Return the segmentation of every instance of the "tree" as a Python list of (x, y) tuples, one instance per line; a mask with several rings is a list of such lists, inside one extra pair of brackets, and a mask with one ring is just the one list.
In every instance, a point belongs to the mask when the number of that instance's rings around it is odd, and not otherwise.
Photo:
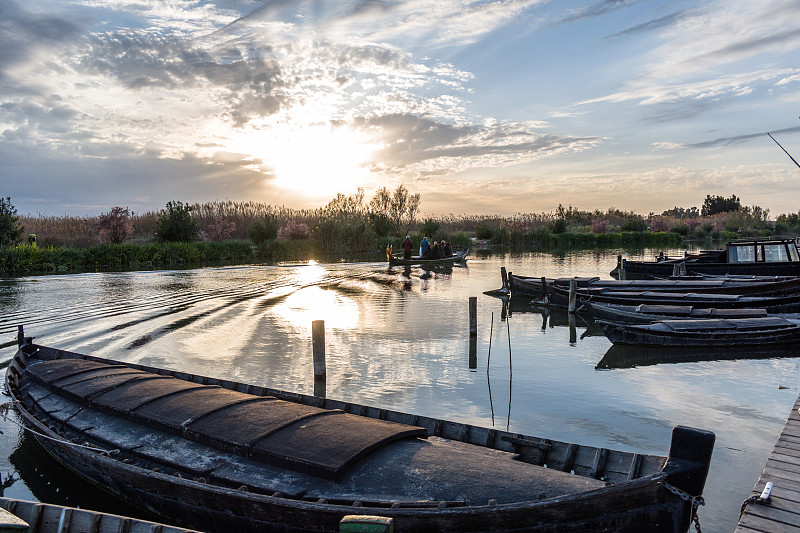
[(179, 201), (169, 201), (159, 215), (155, 230), (155, 236), (156, 240), (164, 242), (189, 242), (197, 240), (199, 229), (199, 223), (191, 216), (192, 207)]
[(707, 195), (702, 207), (701, 212), (702, 216), (708, 216), (720, 213), (738, 211), (741, 207), (740, 199), (734, 195), (728, 198), (724, 198), (723, 196), (715, 196)]
[(213, 223), (209, 224), (205, 231), (200, 231), (199, 236), (204, 242), (220, 242), (231, 238), (236, 228), (235, 222), (231, 221), (227, 221), (222, 217), (217, 216)]
[(421, 197), (419, 193), (414, 194), (410, 194), (404, 185), (399, 185), (392, 195), (385, 187), (380, 188), (370, 202), (368, 207), (371, 214), (385, 217), (391, 225), (391, 229), (392, 234), (399, 237), (407, 234), (414, 222), (419, 209)]
[(10, 196), (4, 199), (0, 197), (0, 247), (5, 246), (12, 246), (20, 242), (24, 229), (17, 214), (17, 210), (11, 203)]
[(132, 214), (127, 207), (123, 208), (119, 206), (114, 206), (109, 212), (101, 214), (99, 218), (99, 233), (101, 241), (105, 243), (121, 244), (133, 234), (133, 223), (131, 219)]

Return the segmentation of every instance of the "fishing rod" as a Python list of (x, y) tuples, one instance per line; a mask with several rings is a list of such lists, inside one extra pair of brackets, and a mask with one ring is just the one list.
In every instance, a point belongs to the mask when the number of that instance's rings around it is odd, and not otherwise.
[(800, 165), (784, 147), (768, 132), (767, 131), (767, 135), (781, 148), (798, 168), (800, 168)]

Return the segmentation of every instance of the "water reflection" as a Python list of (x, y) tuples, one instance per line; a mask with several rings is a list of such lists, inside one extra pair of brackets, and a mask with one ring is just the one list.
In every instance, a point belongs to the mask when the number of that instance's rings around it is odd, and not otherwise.
[(786, 346), (738, 347), (734, 346), (721, 348), (702, 347), (634, 346), (616, 345), (611, 346), (604, 356), (595, 367), (599, 370), (626, 369), (644, 366), (693, 362), (750, 359), (758, 359), (800, 357), (800, 346), (790, 345)]
[(326, 328), (335, 329), (354, 329), (359, 321), (360, 311), (356, 302), (336, 291), (323, 289), (319, 287), (307, 287), (289, 295), (274, 307), (273, 312), (282, 320), (298, 329), (308, 329), (313, 320), (324, 320)]

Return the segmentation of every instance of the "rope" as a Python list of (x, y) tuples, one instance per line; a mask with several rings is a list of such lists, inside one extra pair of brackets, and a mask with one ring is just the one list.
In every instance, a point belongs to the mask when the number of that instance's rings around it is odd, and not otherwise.
[(19, 403), (17, 399), (0, 406), (6, 408), (2, 414), (3, 420), (11, 423), (26, 431), (27, 431), (38, 437), (50, 440), (58, 443), (85, 449), (89, 451), (93, 451), (112, 458), (117, 457), (121, 453), (119, 449), (108, 450), (87, 445), (79, 444), (66, 440), (53, 437), (37, 431), (22, 424), (15, 420), (9, 418), (7, 415), (8, 405)]

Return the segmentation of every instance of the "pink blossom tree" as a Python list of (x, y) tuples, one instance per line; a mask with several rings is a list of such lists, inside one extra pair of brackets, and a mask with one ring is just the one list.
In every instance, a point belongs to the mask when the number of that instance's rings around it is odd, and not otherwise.
[(221, 217), (216, 217), (214, 222), (208, 225), (205, 230), (200, 231), (199, 236), (205, 242), (218, 242), (230, 239), (236, 228), (235, 222), (229, 222)]
[(115, 206), (108, 212), (100, 215), (98, 227), (101, 241), (105, 243), (121, 244), (133, 234), (133, 223), (131, 219), (132, 214), (128, 208), (124, 208), (119, 206)]

